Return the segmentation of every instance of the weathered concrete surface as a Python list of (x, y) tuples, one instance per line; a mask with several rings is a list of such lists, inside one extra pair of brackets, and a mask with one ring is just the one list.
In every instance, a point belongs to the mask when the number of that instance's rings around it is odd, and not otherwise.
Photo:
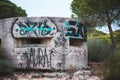
[(95, 76), (91, 75), (91, 71), (87, 70), (86, 71), (84, 70), (80, 70), (82, 71), (78, 71), (72, 74), (74, 75), (70, 78), (70, 75), (65, 72), (58, 72), (44, 73), (36, 72), (22, 73), (17, 73), (19, 72), (15, 73), (14, 74), (14, 75), (10, 77), (3, 77), (3, 79), (1, 80), (103, 80), (99, 78), (101, 77), (99, 77), (94, 75)]
[(78, 69), (79, 68), (83, 67), (87, 67), (87, 45), (86, 38), (87, 34), (85, 25), (77, 20), (75, 19), (66, 18), (52, 17), (38, 17), (40, 18), (35, 17), (31, 18), (23, 17), (18, 17), (14, 18), (11, 18), (0, 20), (0, 37), (2, 45), (7, 51), (7, 55), (11, 58), (13, 63), (15, 67), (20, 68), (27, 68), (46, 69), (52, 69), (59, 70), (57, 69), (65, 70), (70, 68), (71, 67)]

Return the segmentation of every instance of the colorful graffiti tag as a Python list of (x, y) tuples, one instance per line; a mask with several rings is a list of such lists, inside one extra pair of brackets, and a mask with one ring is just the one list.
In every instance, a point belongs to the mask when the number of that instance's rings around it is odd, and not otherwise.
[(81, 23), (78, 21), (67, 21), (69, 22), (65, 22), (65, 23), (67, 30), (68, 31), (64, 32), (65, 36), (73, 37), (82, 38), (86, 38), (87, 37), (87, 33), (86, 29), (85, 24)]
[[(16, 63), (19, 68), (36, 68), (47, 69), (51, 69), (61, 67), (66, 67), (62, 69), (66, 69), (69, 68), (69, 65), (73, 65), (74, 67), (78, 66), (82, 66), (79, 63), (80, 59), (82, 61), (83, 59), (83, 58), (87, 52), (85, 52), (86, 48), (86, 44), (84, 45), (86, 37), (87, 37), (87, 31), (85, 26), (86, 25), (78, 21), (67, 19), (58, 19), (50, 18), (52, 19), (46, 18), (41, 18), (39, 19), (34, 20), (26, 19), (27, 20), (22, 19), (18, 19), (15, 23), (11, 29), (11, 32), (13, 36), (14, 40), (13, 42), (15, 42), (18, 44), (15, 44), (14, 52), (16, 55), (16, 57), (15, 58), (17, 63)], [(78, 61), (77, 63), (73, 63), (77, 61)], [(70, 43), (75, 43), (73, 44)], [(81, 39), (83, 40), (80, 40)]]
[[(14, 37), (34, 37), (49, 36), (55, 34), (57, 31), (57, 29), (54, 23), (51, 22), (53, 21), (47, 20), (45, 18), (45, 20), (38, 22), (29, 22), (31, 21), (23, 22), (18, 21), (20, 20), (16, 21), (15, 27), (14, 25), (12, 31), (14, 32), (12, 32)], [(65, 28), (67, 29), (63, 30), (62, 34), (65, 39), (67, 40), (71, 37), (86, 39), (87, 35), (87, 31), (85, 26), (86, 25), (78, 21), (74, 21), (70, 20), (71, 21), (64, 22), (65, 24)], [(62, 26), (64, 26), (63, 24)]]
[(52, 23), (51, 23), (46, 20), (45, 20), (41, 22), (29, 22), (31, 21), (23, 22), (17, 22), (17, 25), (16, 23), (14, 27), (13, 25), (13, 34), (15, 37), (19, 37), (23, 36), (27, 37), (25, 36), (32, 37), (36, 37), (49, 35), (53, 35), (56, 31), (56, 26)]
[[(38, 29), (40, 35), (40, 31), (42, 36), (49, 34), (51, 34), (49, 33), (53, 30), (55, 30), (55, 28), (53, 28), (47, 25), (47, 21), (43, 21), (45, 22), (35, 23), (21, 23), (19, 24), (20, 30), (20, 34), (23, 35), (27, 34), (28, 32), (33, 31), (36, 36), (38, 36), (37, 31)], [(16, 31), (18, 31), (17, 28)]]

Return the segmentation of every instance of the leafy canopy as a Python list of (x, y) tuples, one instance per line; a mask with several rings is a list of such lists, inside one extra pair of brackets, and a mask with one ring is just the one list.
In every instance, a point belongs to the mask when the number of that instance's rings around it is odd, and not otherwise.
[(17, 5), (8, 0), (0, 0), (0, 19), (2, 19), (12, 17), (17, 17), (21, 16), (22, 17), (23, 16), (27, 16), (26, 11), (20, 7), (17, 7)]
[(106, 23), (110, 23), (110, 24), (115, 21), (119, 19), (120, 17), (120, 0), (73, 0), (71, 6), (72, 12), (80, 19), (84, 20), (86, 22), (91, 24), (92, 22), (92, 25), (98, 25), (103, 26), (101, 25), (106, 25)]

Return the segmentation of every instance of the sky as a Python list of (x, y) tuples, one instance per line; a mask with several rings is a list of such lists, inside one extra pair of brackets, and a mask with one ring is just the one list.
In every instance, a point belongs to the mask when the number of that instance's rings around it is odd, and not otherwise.
[[(40, 16), (49, 17), (71, 17), (72, 12), (70, 8), (70, 3), (71, 5), (72, 0), (9, 0), (11, 1), (16, 4), (16, 5), (21, 7), (26, 10), (26, 11), (28, 15), (28, 17), (42, 17)], [(108, 27), (107, 26), (103, 26), (105, 27), (99, 28), (98, 27), (95, 29), (102, 31), (106, 33), (109, 33)], [(112, 25), (113, 31), (118, 30), (116, 29), (120, 29), (120, 27), (115, 27), (118, 25)]]
[[(104, 26), (102, 27), (96, 27), (96, 30), (102, 31), (108, 34), (109, 32), (108, 26)], [(110, 25), (112, 26), (113, 31), (118, 30), (120, 30), (120, 26), (117, 25), (117, 23), (115, 24)]]
[(72, 11), (71, 13), (70, 5), (72, 1), (73, 0), (9, 0), (11, 1), (16, 4), (16, 5), (21, 7), (26, 10), (26, 11), (28, 15), (28, 17), (38, 17), (42, 16), (55, 17), (71, 17)]

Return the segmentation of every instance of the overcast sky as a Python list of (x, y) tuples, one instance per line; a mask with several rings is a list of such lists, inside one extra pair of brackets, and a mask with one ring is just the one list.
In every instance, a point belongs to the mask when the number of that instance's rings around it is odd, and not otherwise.
[(28, 17), (36, 17), (45, 16), (60, 17), (71, 17), (72, 12), (71, 14), (71, 12), (70, 5), (72, 1), (73, 0), (9, 0), (11, 1), (24, 9), (25, 9), (28, 15)]

